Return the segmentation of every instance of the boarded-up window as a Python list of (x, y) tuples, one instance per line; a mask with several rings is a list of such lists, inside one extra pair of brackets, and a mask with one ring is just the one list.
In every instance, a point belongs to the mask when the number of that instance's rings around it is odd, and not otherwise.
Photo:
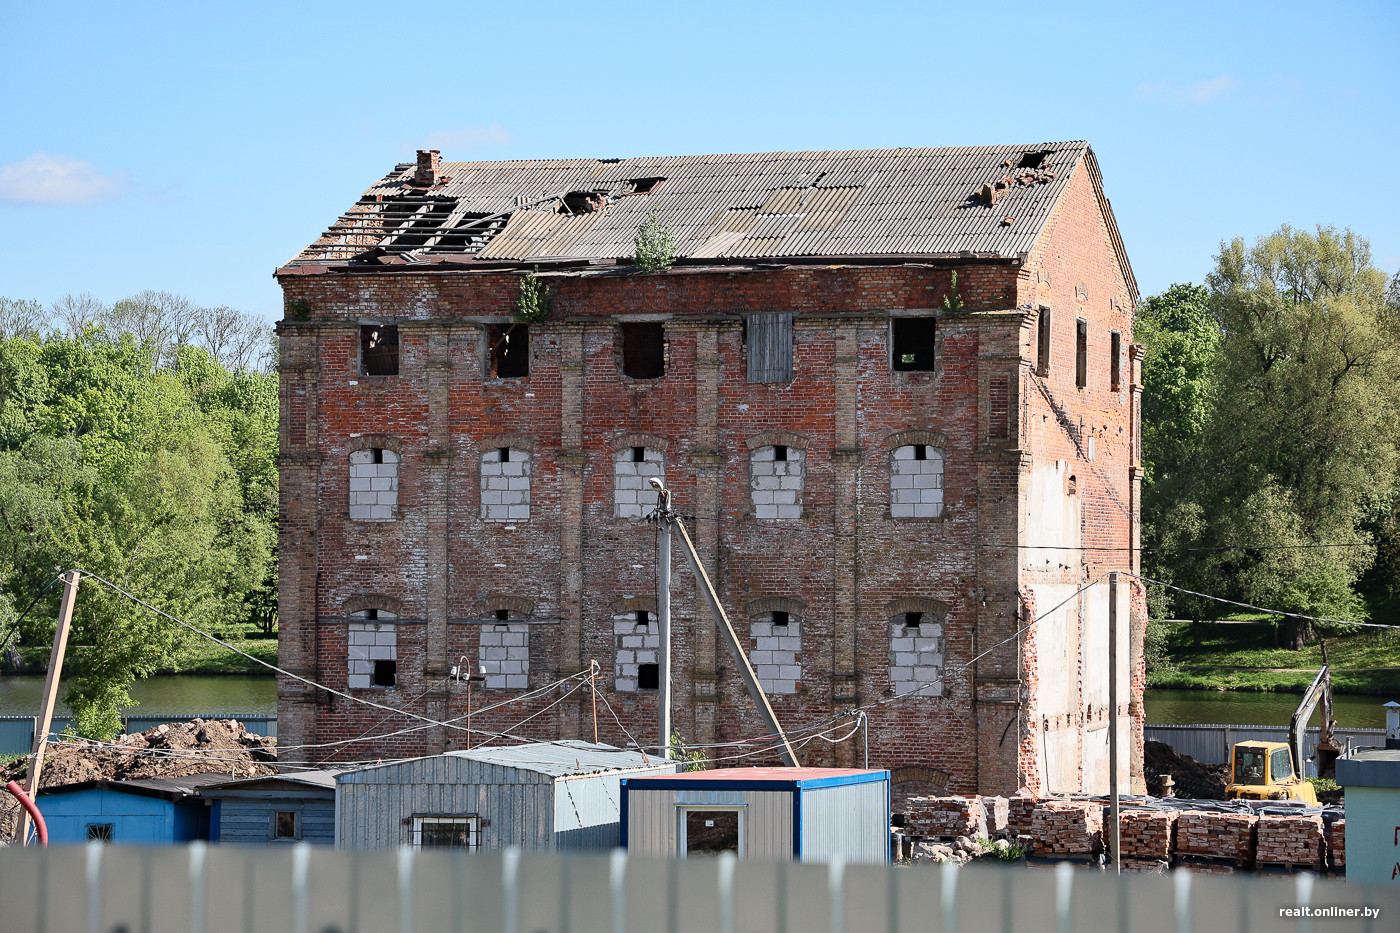
[(665, 375), (665, 347), (664, 324), (657, 322), (623, 323), (620, 328), (622, 347), (622, 361), (625, 375), (635, 379), (656, 379)]
[(1087, 333), (1088, 325), (1086, 320), (1077, 318), (1076, 327), (1076, 385), (1081, 388), (1087, 387)]
[(397, 375), (399, 370), (399, 341), (397, 325), (370, 324), (361, 326), (361, 375), (372, 376)]
[(989, 437), (994, 440), (1005, 440), (1009, 435), (1009, 379), (1004, 376), (993, 376), (989, 382), (988, 425)]
[(942, 450), (926, 445), (904, 445), (891, 451), (890, 470), (890, 513), (892, 518), (937, 518), (943, 515), (944, 497), (943, 483), (944, 459)]
[(747, 379), (749, 383), (784, 383), (792, 380), (793, 368), (793, 340), (792, 331), (793, 317), (791, 313), (746, 314), (745, 323), (747, 350)]

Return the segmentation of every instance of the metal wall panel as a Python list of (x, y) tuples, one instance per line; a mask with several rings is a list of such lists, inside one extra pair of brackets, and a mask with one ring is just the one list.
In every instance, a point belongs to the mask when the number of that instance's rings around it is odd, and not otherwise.
[(889, 781), (805, 789), (801, 791), (801, 860), (805, 862), (829, 861), (838, 856), (848, 862), (884, 864), (889, 861)]
[(297, 809), (301, 815), (301, 841), (320, 845), (332, 845), (335, 839), (334, 799), (295, 800), (291, 799), (243, 799), (222, 797), (219, 806), (219, 844), (269, 846), (272, 810)]
[(743, 806), (741, 835), (744, 858), (792, 860), (794, 849), (793, 795), (792, 789), (770, 790), (647, 790), (631, 788), (628, 797), (628, 851), (637, 855), (674, 856), (681, 854), (677, 811), (680, 807), (698, 805), (721, 807)]

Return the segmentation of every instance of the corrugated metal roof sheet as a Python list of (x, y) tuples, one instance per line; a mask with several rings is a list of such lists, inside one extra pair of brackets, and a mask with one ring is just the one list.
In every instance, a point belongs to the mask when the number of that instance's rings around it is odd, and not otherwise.
[[(680, 258), (773, 258), (979, 255), (1012, 258), (1030, 252), (1068, 180), (1090, 147), (1078, 141), (1003, 146), (629, 158), (620, 160), (581, 159), (440, 163), (439, 183), (431, 188), (414, 187), (415, 165), (402, 163), (375, 185), (314, 244), (294, 258), (292, 265), (349, 261), (375, 246), (386, 253), (407, 253), (410, 260), (452, 258), (515, 261), (538, 259), (603, 260), (631, 257), (637, 230), (653, 210), (671, 227)], [(581, 197), (591, 191), (607, 199), (602, 209), (588, 210)], [(977, 196), (986, 184), (1000, 185), (994, 205)], [(655, 178), (664, 179), (646, 191), (633, 192)], [(1026, 156), (1035, 166), (1020, 167)]]
[(488, 747), (465, 751), (449, 751), (446, 755), (507, 767), (519, 768), (557, 777), (611, 770), (640, 768), (665, 764), (664, 759), (604, 744), (596, 744), (574, 740), (562, 740), (555, 742), (530, 743), (516, 746)]

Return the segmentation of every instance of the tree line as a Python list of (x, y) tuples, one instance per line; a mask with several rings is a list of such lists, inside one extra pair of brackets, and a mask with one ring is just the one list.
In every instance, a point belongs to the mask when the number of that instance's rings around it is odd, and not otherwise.
[[(240, 635), (249, 623), (275, 612), (278, 400), (271, 327), (252, 316), (227, 308), (203, 308), (171, 293), (147, 291), (107, 306), (90, 295), (65, 296), (48, 309), (37, 302), (0, 298), (0, 644), (45, 645), (52, 639), (59, 586), (54, 586), (21, 620), (20, 615), (61, 569), (81, 566), (210, 632)], [(127, 690), (134, 680), (170, 666), (190, 634), (99, 584), (82, 585), (70, 634), (65, 700), (73, 710), (75, 732), (101, 738), (120, 731), (120, 710), (133, 705)]]
[[(1250, 244), (1239, 238), (1223, 244), (1203, 285), (1176, 285), (1141, 302), (1135, 320), (1135, 339), (1143, 344), (1143, 573), (1178, 586), (1290, 613), (1279, 626), (1284, 646), (1299, 650), (1317, 634), (1305, 616), (1356, 621), (1391, 612), (1400, 601), (1400, 275), (1390, 278), (1374, 264), (1368, 241), (1349, 230), (1321, 227), (1311, 232), (1286, 226)], [(1153, 590), (1154, 615), (1214, 619), (1230, 608), (1162, 587)]]

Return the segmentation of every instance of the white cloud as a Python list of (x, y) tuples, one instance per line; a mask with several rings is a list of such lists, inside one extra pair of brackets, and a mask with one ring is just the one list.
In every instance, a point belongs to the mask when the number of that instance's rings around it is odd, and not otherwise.
[(1151, 85), (1145, 84), (1138, 87), (1137, 92), (1140, 96), (1157, 98), (1171, 103), (1203, 105), (1217, 98), (1228, 94), (1236, 88), (1237, 82), (1229, 75), (1221, 75), (1216, 77), (1199, 81), (1184, 87), (1167, 80)]
[(505, 145), (511, 141), (511, 137), (499, 123), (494, 123), (486, 127), (465, 127), (460, 129), (435, 131), (427, 135), (422, 144), (404, 143), (403, 148), (409, 151), (420, 149), (439, 149), (450, 159), (457, 154), (489, 146)]
[(18, 204), (76, 205), (89, 204), (123, 194), (129, 186), (129, 178), (126, 172), (103, 174), (90, 162), (36, 151), (21, 161), (0, 166), (0, 201)]

